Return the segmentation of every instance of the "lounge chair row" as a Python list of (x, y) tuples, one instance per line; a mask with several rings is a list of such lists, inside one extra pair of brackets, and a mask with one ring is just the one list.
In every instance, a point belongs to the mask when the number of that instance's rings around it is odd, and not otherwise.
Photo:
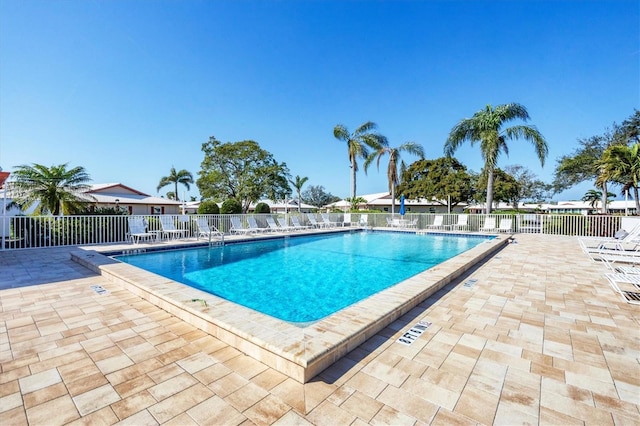
[[(448, 225), (444, 225), (444, 215), (435, 215), (433, 223), (426, 226), (427, 229), (456, 230), (469, 230), (469, 225), (468, 221), (469, 215), (467, 214), (458, 214), (457, 223)], [(498, 226), (498, 218), (494, 216), (487, 216), (479, 230), (485, 232), (503, 232), (508, 233), (513, 231), (513, 219), (509, 218), (505, 218), (501, 219)]]
[[(167, 239), (182, 238), (186, 238), (190, 231), (186, 229), (180, 229), (176, 227), (172, 216), (160, 216), (160, 223), (161, 229), (156, 231), (147, 231), (148, 225), (144, 217), (138, 216), (131, 216), (127, 218), (129, 227), (128, 238), (132, 243), (137, 244), (144, 240), (156, 240), (165, 236)], [(209, 238), (218, 236), (222, 238), (223, 234), (214, 226), (209, 224), (205, 217), (197, 217), (195, 221), (197, 228), (197, 238), (204, 237)]]
[(627, 303), (640, 305), (640, 222), (629, 231), (619, 232), (612, 238), (587, 237), (578, 239), (582, 249), (592, 260), (603, 262), (607, 267), (609, 272), (604, 274), (612, 289)]

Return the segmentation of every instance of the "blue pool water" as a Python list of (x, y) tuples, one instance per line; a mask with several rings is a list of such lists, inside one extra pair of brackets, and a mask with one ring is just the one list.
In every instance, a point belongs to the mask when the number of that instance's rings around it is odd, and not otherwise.
[(326, 235), (283, 238), (243, 243), (228, 244), (224, 246), (148, 253), (115, 257), (122, 261), (199, 289), (274, 317), (293, 322), (308, 322), (320, 319), (436, 265), (485, 241), (485, 238), (452, 236), (421, 235), (387, 232), (358, 232)]

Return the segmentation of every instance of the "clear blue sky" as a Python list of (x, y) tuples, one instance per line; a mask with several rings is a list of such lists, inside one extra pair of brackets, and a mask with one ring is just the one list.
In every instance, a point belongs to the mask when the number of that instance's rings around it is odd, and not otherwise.
[[(321, 185), (335, 196), (349, 197), (350, 175), (346, 146), (333, 137), (332, 128), (340, 122), (352, 130), (366, 121), (375, 121), (394, 147), (411, 140), (424, 145), (427, 159), (442, 157), (444, 143), (453, 125), (489, 104), (517, 102), (527, 106), (533, 124), (544, 134), (550, 147), (546, 165), (542, 169), (528, 141), (510, 142), (510, 157), (500, 156), (499, 166), (522, 164), (544, 180), (551, 181), (557, 158), (577, 148), (577, 139), (603, 133), (614, 122), (620, 123), (640, 107), (640, 4), (637, 0), (575, 1), (260, 1), (130, 0), (112, 1), (0, 0), (0, 167), (9, 171), (21, 164), (84, 166), (95, 183), (119, 182), (151, 194), (172, 166), (190, 171), (197, 178), (203, 156), (201, 145), (212, 135), (223, 142), (253, 139), (297, 175), (310, 177), (307, 185)], [(358, 173), (358, 194), (386, 191), (386, 158), (380, 168)], [(482, 164), (479, 147), (466, 144), (455, 155), (471, 170), (480, 171)], [(589, 183), (557, 196), (562, 199), (579, 198), (593, 185)], [(198, 195), (195, 184), (186, 195)], [(407, 164), (416, 159), (406, 155)]]

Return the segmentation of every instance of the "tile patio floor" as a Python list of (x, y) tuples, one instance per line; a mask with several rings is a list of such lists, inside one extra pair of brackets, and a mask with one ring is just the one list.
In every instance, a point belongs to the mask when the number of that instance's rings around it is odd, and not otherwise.
[[(262, 364), (69, 260), (67, 249), (0, 251), (0, 289), (14, 283), (34, 285), (0, 291), (0, 425), (113, 424), (150, 425), (244, 425), (481, 424), (585, 424), (640, 425), (640, 306), (629, 305), (611, 290), (603, 275), (606, 268), (583, 255), (575, 238), (518, 234), (516, 244), (511, 244), (467, 276), (454, 282), (334, 364), (305, 386)], [(395, 342), (397, 338), (420, 319), (433, 324), (408, 347)], [(109, 292), (99, 295), (90, 287), (102, 286)], [(471, 278), (478, 279), (471, 287), (462, 284)]]

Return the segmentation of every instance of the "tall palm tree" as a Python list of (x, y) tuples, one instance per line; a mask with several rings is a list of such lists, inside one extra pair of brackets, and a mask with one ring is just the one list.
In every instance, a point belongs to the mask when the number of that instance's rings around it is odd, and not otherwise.
[(621, 184), (623, 193), (633, 188), (633, 196), (636, 206), (636, 214), (640, 214), (639, 186), (640, 180), (640, 143), (636, 143), (631, 146), (625, 145), (610, 145), (604, 152), (601, 162), (603, 173), (599, 176), (599, 180), (611, 180)]
[(301, 213), (301, 191), (304, 184), (308, 181), (308, 177), (304, 177), (302, 178), (298, 175), (296, 175), (295, 180), (293, 180), (289, 179), (289, 181), (297, 191), (298, 203), (298, 213)]
[(538, 158), (543, 166), (548, 152), (547, 144), (543, 136), (534, 126), (518, 125), (502, 129), (503, 124), (512, 120), (519, 119), (526, 122), (530, 118), (525, 106), (515, 103), (511, 103), (494, 107), (487, 105), (484, 109), (477, 112), (470, 118), (465, 118), (453, 127), (444, 147), (446, 156), (452, 156), (457, 148), (466, 141), (470, 141), (471, 145), (480, 141), (481, 152), (485, 163), (484, 167), (488, 178), (486, 207), (487, 213), (491, 212), (493, 197), (494, 170), (500, 153), (503, 152), (508, 155), (507, 141), (522, 138), (533, 143)]
[(172, 165), (169, 176), (162, 177), (157, 187), (157, 192), (163, 187), (174, 183), (174, 192), (175, 200), (179, 202), (178, 189), (178, 183), (185, 185), (188, 191), (190, 189), (189, 185), (194, 183), (193, 176), (189, 171), (185, 170), (176, 171), (176, 170)]
[(377, 126), (374, 122), (368, 121), (361, 125), (351, 134), (345, 126), (340, 124), (335, 126), (333, 132), (335, 138), (341, 141), (346, 142), (348, 151), (348, 155), (351, 169), (351, 198), (356, 199), (356, 174), (358, 170), (358, 166), (357, 162), (358, 158), (366, 159), (369, 154), (369, 148), (378, 149), (380, 145), (379, 143), (380, 135), (374, 132)]
[(371, 164), (377, 157), (377, 167), (379, 168), (381, 158), (386, 154), (390, 155), (387, 170), (388, 185), (389, 191), (392, 197), (392, 215), (395, 211), (395, 188), (399, 183), (398, 164), (400, 160), (401, 170), (406, 170), (406, 165), (400, 158), (401, 152), (406, 152), (418, 156), (422, 159), (424, 158), (424, 150), (422, 146), (414, 142), (407, 142), (395, 148), (389, 146), (387, 138), (382, 136), (378, 138), (379, 148), (371, 153), (365, 160), (364, 165), (365, 174)]
[(27, 165), (17, 166), (12, 175), (13, 179), (11, 187), (15, 193), (12, 203), (23, 209), (29, 209), (32, 205), (37, 204), (35, 213), (40, 214), (50, 213), (56, 216), (60, 214), (70, 214), (83, 209), (85, 203), (93, 198), (84, 193), (91, 187), (86, 183), (91, 180), (84, 168), (79, 166), (67, 170), (67, 163), (48, 167), (35, 163), (31, 166)]

